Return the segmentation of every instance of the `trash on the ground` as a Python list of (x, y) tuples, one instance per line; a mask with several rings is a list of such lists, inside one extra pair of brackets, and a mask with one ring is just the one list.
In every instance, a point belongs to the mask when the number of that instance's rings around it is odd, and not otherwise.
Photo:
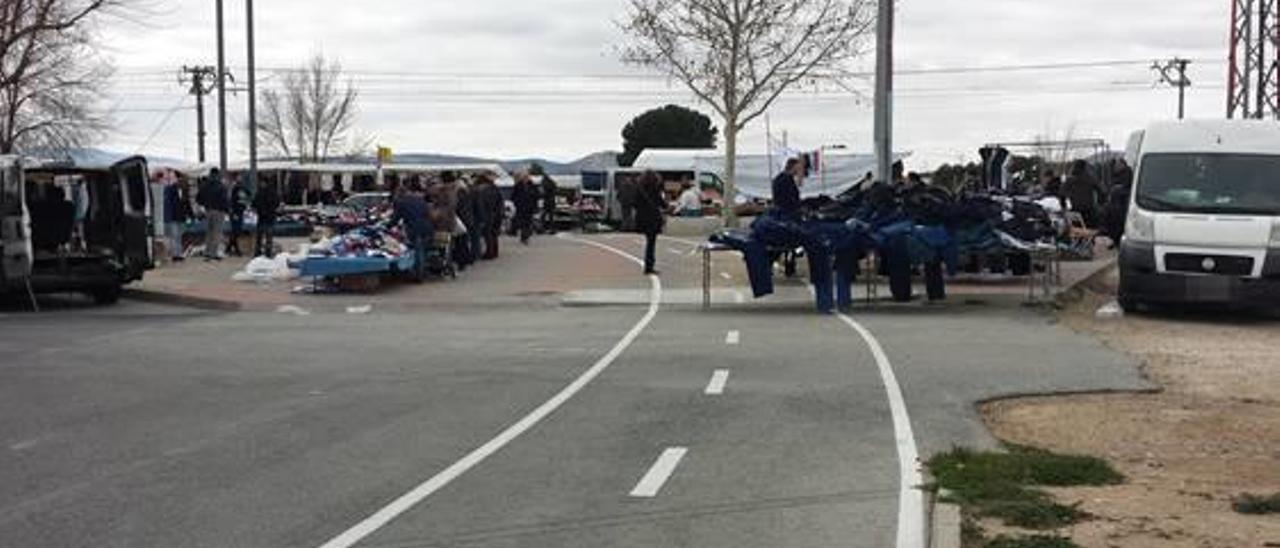
[(1123, 309), (1118, 301), (1113, 301), (1098, 309), (1095, 315), (1096, 319), (1106, 321), (1110, 321), (1122, 319), (1125, 314)]
[(286, 281), (299, 277), (299, 273), (289, 267), (289, 257), (282, 254), (274, 258), (258, 257), (249, 262), (243, 271), (235, 273), (232, 277), (232, 281), (241, 282), (267, 283), (274, 281)]

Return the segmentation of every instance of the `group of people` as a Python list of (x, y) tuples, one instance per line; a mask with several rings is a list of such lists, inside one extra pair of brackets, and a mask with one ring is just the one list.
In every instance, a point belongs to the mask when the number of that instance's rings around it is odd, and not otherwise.
[(413, 177), (402, 183), (392, 183), (392, 211), (391, 226), (402, 226), (408, 245), (415, 253), (414, 276), (419, 283), (426, 278), (426, 262), (428, 245), (435, 242), (439, 233), (447, 234), (450, 243), (451, 261), (464, 271), (477, 262), (497, 259), (499, 255), (499, 240), (505, 216), (504, 199), (493, 178), (485, 173), (468, 180), (453, 172), (444, 172), (437, 177), (429, 178)]
[[(254, 256), (270, 256), (274, 254), (274, 232), (281, 204), (279, 193), (274, 185), (261, 185), (256, 193), (251, 192), (245, 181), (230, 181), (216, 168), (198, 182), (194, 202), (186, 185), (173, 181), (164, 188), (164, 222), (171, 260), (178, 262), (185, 260), (185, 245), (183, 240), (188, 222), (197, 218), (197, 205), (203, 213), (205, 233), (203, 256), (206, 261), (219, 261), (228, 256), (240, 256), (244, 254), (238, 242), (244, 233), (247, 213), (251, 208), (257, 216), (254, 251)], [(230, 234), (224, 234), (229, 222)]]
[(1083, 160), (1076, 160), (1070, 166), (1065, 180), (1050, 170), (1045, 175), (1044, 181), (1030, 190), (1034, 193), (1058, 197), (1065, 209), (1079, 214), (1086, 227), (1097, 230), (1113, 242), (1113, 246), (1118, 245), (1124, 233), (1134, 179), (1134, 170), (1123, 160), (1116, 160), (1111, 167), (1111, 187), (1107, 188), (1091, 166)]

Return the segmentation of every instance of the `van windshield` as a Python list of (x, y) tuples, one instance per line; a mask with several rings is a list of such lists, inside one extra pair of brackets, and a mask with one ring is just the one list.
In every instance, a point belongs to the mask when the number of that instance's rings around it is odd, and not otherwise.
[(1137, 195), (1137, 205), (1149, 211), (1212, 214), (1280, 215), (1280, 156), (1215, 154), (1155, 154), (1143, 158)]

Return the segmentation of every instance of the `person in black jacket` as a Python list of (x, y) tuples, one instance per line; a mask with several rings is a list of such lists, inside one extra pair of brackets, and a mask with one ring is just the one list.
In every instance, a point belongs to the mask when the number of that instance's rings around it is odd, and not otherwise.
[(664, 192), (662, 179), (655, 171), (646, 171), (640, 180), (637, 191), (635, 221), (637, 231), (645, 235), (646, 243), (644, 274), (649, 275), (655, 275), (659, 274), (656, 268), (656, 242), (664, 227), (666, 213), (668, 208)]
[(1078, 159), (1071, 165), (1071, 174), (1061, 189), (1064, 198), (1069, 201), (1071, 211), (1079, 213), (1089, 228), (1098, 228), (1100, 224), (1099, 208), (1106, 197), (1102, 184), (1093, 174), (1087, 162)]
[(478, 260), (479, 255), (476, 249), (476, 224), (474, 202), (470, 187), (465, 180), (459, 179), (456, 183), (457, 189), (455, 210), (457, 218), (467, 228), (467, 234), (459, 235), (455, 241), (454, 258), (460, 269), (464, 271)]
[(544, 175), (541, 185), (542, 201), (542, 214), (541, 221), (543, 233), (552, 234), (555, 232), (554, 226), (557, 203), (558, 185), (550, 175)]
[(484, 251), (481, 257), (484, 260), (493, 260), (499, 257), (499, 241), (505, 214), (504, 199), (490, 175), (484, 174), (479, 177), (476, 184), (473, 188), (477, 222), (479, 226), (476, 232), (483, 240)]
[(199, 191), (197, 197), (198, 204), (205, 209), (206, 224), (205, 247), (204, 256), (206, 261), (222, 260), (222, 253), (223, 227), (230, 207), (227, 190), (222, 180), (222, 173), (215, 168), (206, 178)]
[(258, 219), (255, 240), (255, 256), (264, 257), (272, 257), (274, 253), (274, 233), (280, 205), (280, 199), (277, 187), (272, 181), (261, 185), (253, 200), (253, 206)]
[(230, 214), (229, 219), (231, 227), (230, 237), (226, 246), (226, 253), (232, 256), (241, 257), (243, 253), (239, 245), (240, 239), (244, 232), (245, 215), (250, 205), (249, 192), (243, 182), (236, 182), (232, 188), (230, 194)]
[(539, 197), (539, 190), (534, 184), (528, 172), (522, 171), (516, 175), (516, 180), (512, 195), (512, 199), (516, 210), (513, 226), (513, 230), (518, 232), (521, 243), (527, 245), (533, 233), (533, 221), (538, 209)]
[(1112, 242), (1111, 248), (1116, 249), (1120, 244), (1125, 232), (1134, 182), (1134, 171), (1123, 161), (1119, 161), (1114, 170), (1114, 184), (1111, 189), (1104, 216), (1105, 220), (1105, 233)]
[(800, 190), (800, 181), (803, 176), (803, 163), (798, 159), (791, 159), (787, 161), (785, 171), (778, 175), (772, 183), (773, 208), (778, 213), (789, 218), (799, 218), (802, 205)]
[(426, 279), (426, 264), (427, 242), (434, 237), (434, 228), (427, 213), (429, 207), (425, 198), (422, 186), (419, 182), (415, 181), (399, 189), (393, 203), (393, 215), (387, 226), (403, 224), (405, 236), (409, 247), (415, 254), (413, 267), (415, 280), (420, 283)]

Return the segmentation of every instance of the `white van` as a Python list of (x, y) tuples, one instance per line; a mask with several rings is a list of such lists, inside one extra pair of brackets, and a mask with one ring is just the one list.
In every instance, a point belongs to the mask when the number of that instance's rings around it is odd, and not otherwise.
[(1128, 310), (1144, 303), (1221, 304), (1268, 308), (1280, 307), (1280, 123), (1273, 121), (1181, 121), (1156, 124), (1133, 136), (1126, 157), (1135, 170), (1135, 186), (1120, 258), (1121, 281), (1120, 304)]

